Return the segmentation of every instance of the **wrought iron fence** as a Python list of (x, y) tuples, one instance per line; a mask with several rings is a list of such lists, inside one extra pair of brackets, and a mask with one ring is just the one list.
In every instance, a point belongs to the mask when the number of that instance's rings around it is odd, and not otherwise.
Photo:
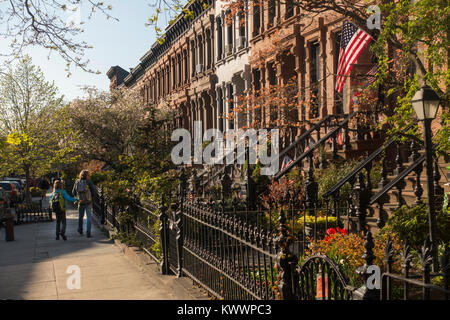
[(179, 219), (178, 228), (182, 227), (182, 240), (179, 261), (182, 272), (198, 282), (213, 295), (221, 299), (274, 299), (275, 295), (272, 289), (276, 280), (276, 272), (275, 265), (277, 246), (273, 233), (267, 232), (259, 225), (248, 222), (234, 214), (210, 208), (206, 203), (185, 202), (177, 213)]
[(134, 217), (134, 228), (137, 239), (142, 243), (142, 249), (154, 260), (158, 262), (160, 261), (159, 231), (156, 227), (158, 221), (157, 208), (152, 202), (147, 202), (141, 203), (137, 198), (132, 206), (133, 210), (132, 210)]
[[(385, 269), (381, 270), (380, 280), (371, 288), (368, 281), (375, 258), (373, 251), (375, 245), (371, 230), (366, 223), (366, 214), (362, 220), (356, 202), (351, 199), (333, 204), (325, 203), (325, 207), (317, 207), (318, 202), (307, 198), (279, 209), (242, 210), (237, 204), (237, 199), (231, 206), (232, 210), (223, 203), (200, 202), (198, 198), (186, 200), (186, 182), (182, 180), (178, 201), (168, 206), (163, 198), (159, 207), (149, 202), (141, 203), (137, 198), (129, 208), (110, 207), (103, 201), (94, 205), (96, 214), (104, 215), (107, 224), (119, 230), (135, 233), (144, 250), (155, 260), (159, 262), (163, 274), (173, 273), (178, 276), (187, 276), (208, 291), (211, 296), (220, 299), (287, 299), (310, 300), (393, 299), (449, 299), (450, 251), (447, 245), (442, 257), (440, 272), (430, 272), (430, 245), (425, 243), (421, 253), (423, 273), (411, 272), (411, 257), (407, 248), (400, 257), (394, 257), (389, 238), (385, 246)], [(365, 236), (364, 251), (364, 264), (356, 271), (361, 278), (357, 287), (350, 285), (349, 274), (344, 273), (338, 262), (321, 253), (307, 257), (309, 244), (324, 239), (328, 227), (346, 227), (348, 233), (358, 233)], [(121, 226), (118, 218), (119, 210), (130, 210), (134, 217), (132, 226)], [(403, 270), (401, 274), (393, 272), (392, 265), (395, 259), (402, 259)], [(401, 295), (391, 291), (403, 287)], [(94, 202), (99, 201), (104, 197), (95, 197)], [(103, 208), (101, 213), (98, 208)]]
[(29, 202), (18, 204), (16, 205), (15, 210), (16, 214), (17, 224), (29, 223), (40, 222), (52, 222), (52, 213), (50, 208), (43, 208), (42, 201), (38, 202)]

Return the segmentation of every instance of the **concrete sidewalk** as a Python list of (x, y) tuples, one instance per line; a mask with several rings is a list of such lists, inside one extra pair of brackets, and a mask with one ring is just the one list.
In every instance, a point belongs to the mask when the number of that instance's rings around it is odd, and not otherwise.
[[(78, 234), (77, 229), (77, 213), (76, 209), (69, 209), (67, 216), (67, 241), (55, 240), (55, 222), (30, 224), (15, 226), (15, 242), (5, 242), (5, 229), (0, 229), (0, 299), (33, 299), (87, 300), (110, 299), (127, 300), (131, 299), (166, 300), (184, 300), (207, 299), (199, 290), (192, 287), (192, 282), (186, 278), (176, 278), (172, 276), (163, 276), (159, 274), (155, 263), (148, 262), (146, 266), (140, 268), (116, 245), (101, 231), (92, 223), (92, 238), (87, 238)], [(67, 273), (69, 266), (79, 266), (81, 275), (81, 288), (70, 290), (67, 285), (67, 280), (72, 274)]]

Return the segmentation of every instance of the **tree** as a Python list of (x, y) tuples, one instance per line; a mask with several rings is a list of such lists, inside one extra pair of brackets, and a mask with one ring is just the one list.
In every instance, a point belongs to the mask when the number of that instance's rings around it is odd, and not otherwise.
[[(0, 23), (3, 27), (0, 31), (0, 36), (10, 40), (10, 47), (8, 51), (0, 52), (0, 55), (16, 58), (21, 57), (24, 49), (29, 46), (38, 46), (48, 49), (50, 53), (55, 51), (66, 61), (66, 70), (70, 76), (70, 67), (74, 65), (87, 72), (101, 73), (89, 68), (89, 61), (84, 58), (86, 50), (92, 48), (91, 44), (76, 40), (77, 36), (84, 32), (80, 14), (81, 6), (88, 7), (90, 12), (88, 19), (94, 18), (95, 13), (99, 13), (108, 19), (119, 20), (110, 14), (113, 8), (107, 1), (79, 0), (5, 0), (0, 2)], [(153, 26), (160, 42), (164, 41), (164, 27), (162, 23), (168, 23), (160, 19), (162, 14), (170, 16), (170, 24), (181, 14), (185, 18), (193, 18), (193, 12), (184, 6), (184, 1), (176, 0), (146, 0), (150, 8), (154, 10), (146, 23), (147, 26)], [(207, 6), (206, 0), (200, 0), (203, 6)], [(67, 18), (63, 17), (68, 13), (73, 16)], [(193, 0), (188, 0), (192, 4)]]
[(62, 105), (63, 97), (58, 95), (58, 91), (54, 84), (46, 81), (41, 70), (32, 64), (31, 58), (25, 57), (16, 67), (10, 66), (6, 72), (0, 74), (0, 132), (3, 148), (0, 158), (3, 164), (0, 170), (5, 174), (12, 172), (25, 174), (28, 186), (32, 174), (42, 174), (48, 172), (54, 164), (60, 161), (66, 162), (75, 161), (76, 156), (72, 152), (72, 148), (61, 145), (64, 134), (64, 127), (60, 126), (57, 114)]
[(100, 1), (85, 0), (10, 0), (0, 2), (0, 24), (4, 26), (0, 31), (0, 35), (10, 40), (10, 48), (8, 52), (0, 52), (0, 54), (14, 58), (21, 57), (25, 47), (32, 46), (40, 46), (49, 50), (49, 52), (56, 51), (66, 61), (67, 65), (66, 69), (69, 73), (69, 69), (72, 64), (89, 72), (95, 72), (88, 68), (88, 61), (82, 59), (86, 49), (91, 48), (89, 44), (74, 40), (75, 37), (83, 32), (82, 26), (83, 22), (72, 19), (63, 19), (65, 13), (79, 14), (80, 6), (83, 4), (90, 6), (89, 20), (97, 10), (108, 18), (113, 18), (109, 13), (113, 7)]
[(158, 148), (164, 140), (160, 139), (160, 135), (163, 131), (160, 127), (168, 119), (173, 119), (169, 116), (160, 117), (169, 111), (145, 105), (139, 92), (132, 90), (117, 90), (110, 92), (103, 92), (93, 88), (85, 88), (88, 97), (83, 99), (77, 99), (64, 108), (62, 115), (63, 122), (76, 135), (79, 142), (76, 148), (85, 161), (94, 160), (101, 161), (116, 170), (120, 169), (121, 161), (124, 157), (133, 155), (140, 150), (149, 155), (145, 159), (153, 157), (154, 162), (158, 157)]

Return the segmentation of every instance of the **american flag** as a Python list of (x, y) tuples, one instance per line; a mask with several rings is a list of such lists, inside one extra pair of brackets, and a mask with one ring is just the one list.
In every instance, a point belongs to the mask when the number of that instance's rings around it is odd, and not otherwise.
[(283, 160), (281, 168), (281, 170), (283, 170), (289, 166), (293, 161), (290, 157), (286, 155)]
[(344, 21), (343, 26), (340, 46), (338, 67), (337, 72), (336, 85), (336, 89), (340, 94), (345, 83), (346, 77), (350, 72), (354, 63), (368, 44), (372, 39), (370, 35), (348, 21)]
[(367, 78), (366, 83), (363, 87), (356, 91), (353, 97), (354, 104), (359, 104), (362, 91), (371, 85), (376, 80), (376, 76), (378, 69), (378, 65), (376, 64), (363, 76)]
[(313, 146), (316, 142), (313, 137), (310, 137), (309, 143), (305, 148), (303, 152), (307, 152), (309, 149), (309, 148)]
[(369, 85), (376, 81), (376, 75), (378, 71), (378, 66), (376, 63), (366, 74), (367, 80), (367, 84)]
[[(340, 128), (337, 133), (336, 139), (336, 143), (340, 145), (343, 145), (343, 136)], [(333, 142), (332, 137), (331, 137), (328, 139), (328, 143), (332, 144)]]

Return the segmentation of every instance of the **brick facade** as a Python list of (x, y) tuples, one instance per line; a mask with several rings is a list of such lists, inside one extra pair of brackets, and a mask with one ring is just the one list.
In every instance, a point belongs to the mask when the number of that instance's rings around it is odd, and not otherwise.
[[(341, 96), (335, 92), (335, 76), (338, 62), (340, 34), (343, 18), (335, 14), (325, 13), (309, 18), (301, 17), (299, 9), (283, 2), (273, 0), (263, 1), (263, 6), (254, 7), (250, 1), (247, 5), (248, 14), (233, 17), (231, 25), (226, 23), (227, 9), (222, 1), (208, 0), (208, 8), (204, 9), (198, 2), (194, 2), (189, 8), (194, 11), (194, 20), (181, 17), (167, 29), (164, 43), (155, 43), (152, 47), (141, 59), (140, 63), (134, 68), (123, 79), (124, 70), (119, 67), (112, 67), (108, 72), (112, 87), (118, 86), (140, 89), (145, 101), (159, 104), (168, 103), (177, 108), (180, 116), (175, 120), (177, 126), (185, 128), (192, 132), (194, 120), (203, 120), (203, 129), (216, 128), (223, 130), (245, 126), (253, 115), (240, 116), (232, 120), (224, 119), (223, 115), (231, 111), (237, 102), (236, 96), (256, 87), (263, 88), (271, 84), (283, 84), (293, 77), (298, 83), (299, 99), (297, 116), (299, 121), (323, 117), (329, 114), (348, 113), (353, 111), (352, 86), (348, 80)], [(264, 66), (256, 68), (251, 66), (249, 59), (252, 53), (269, 46), (276, 31), (283, 33), (283, 52), (277, 52), (268, 57)], [(352, 72), (365, 73), (372, 65), (369, 50), (365, 49)], [(263, 121), (260, 125), (265, 126), (269, 112), (261, 109)], [(303, 105), (300, 101), (311, 101), (312, 96), (316, 97), (313, 104)], [(120, 82), (116, 82), (119, 76), (123, 78)]]

